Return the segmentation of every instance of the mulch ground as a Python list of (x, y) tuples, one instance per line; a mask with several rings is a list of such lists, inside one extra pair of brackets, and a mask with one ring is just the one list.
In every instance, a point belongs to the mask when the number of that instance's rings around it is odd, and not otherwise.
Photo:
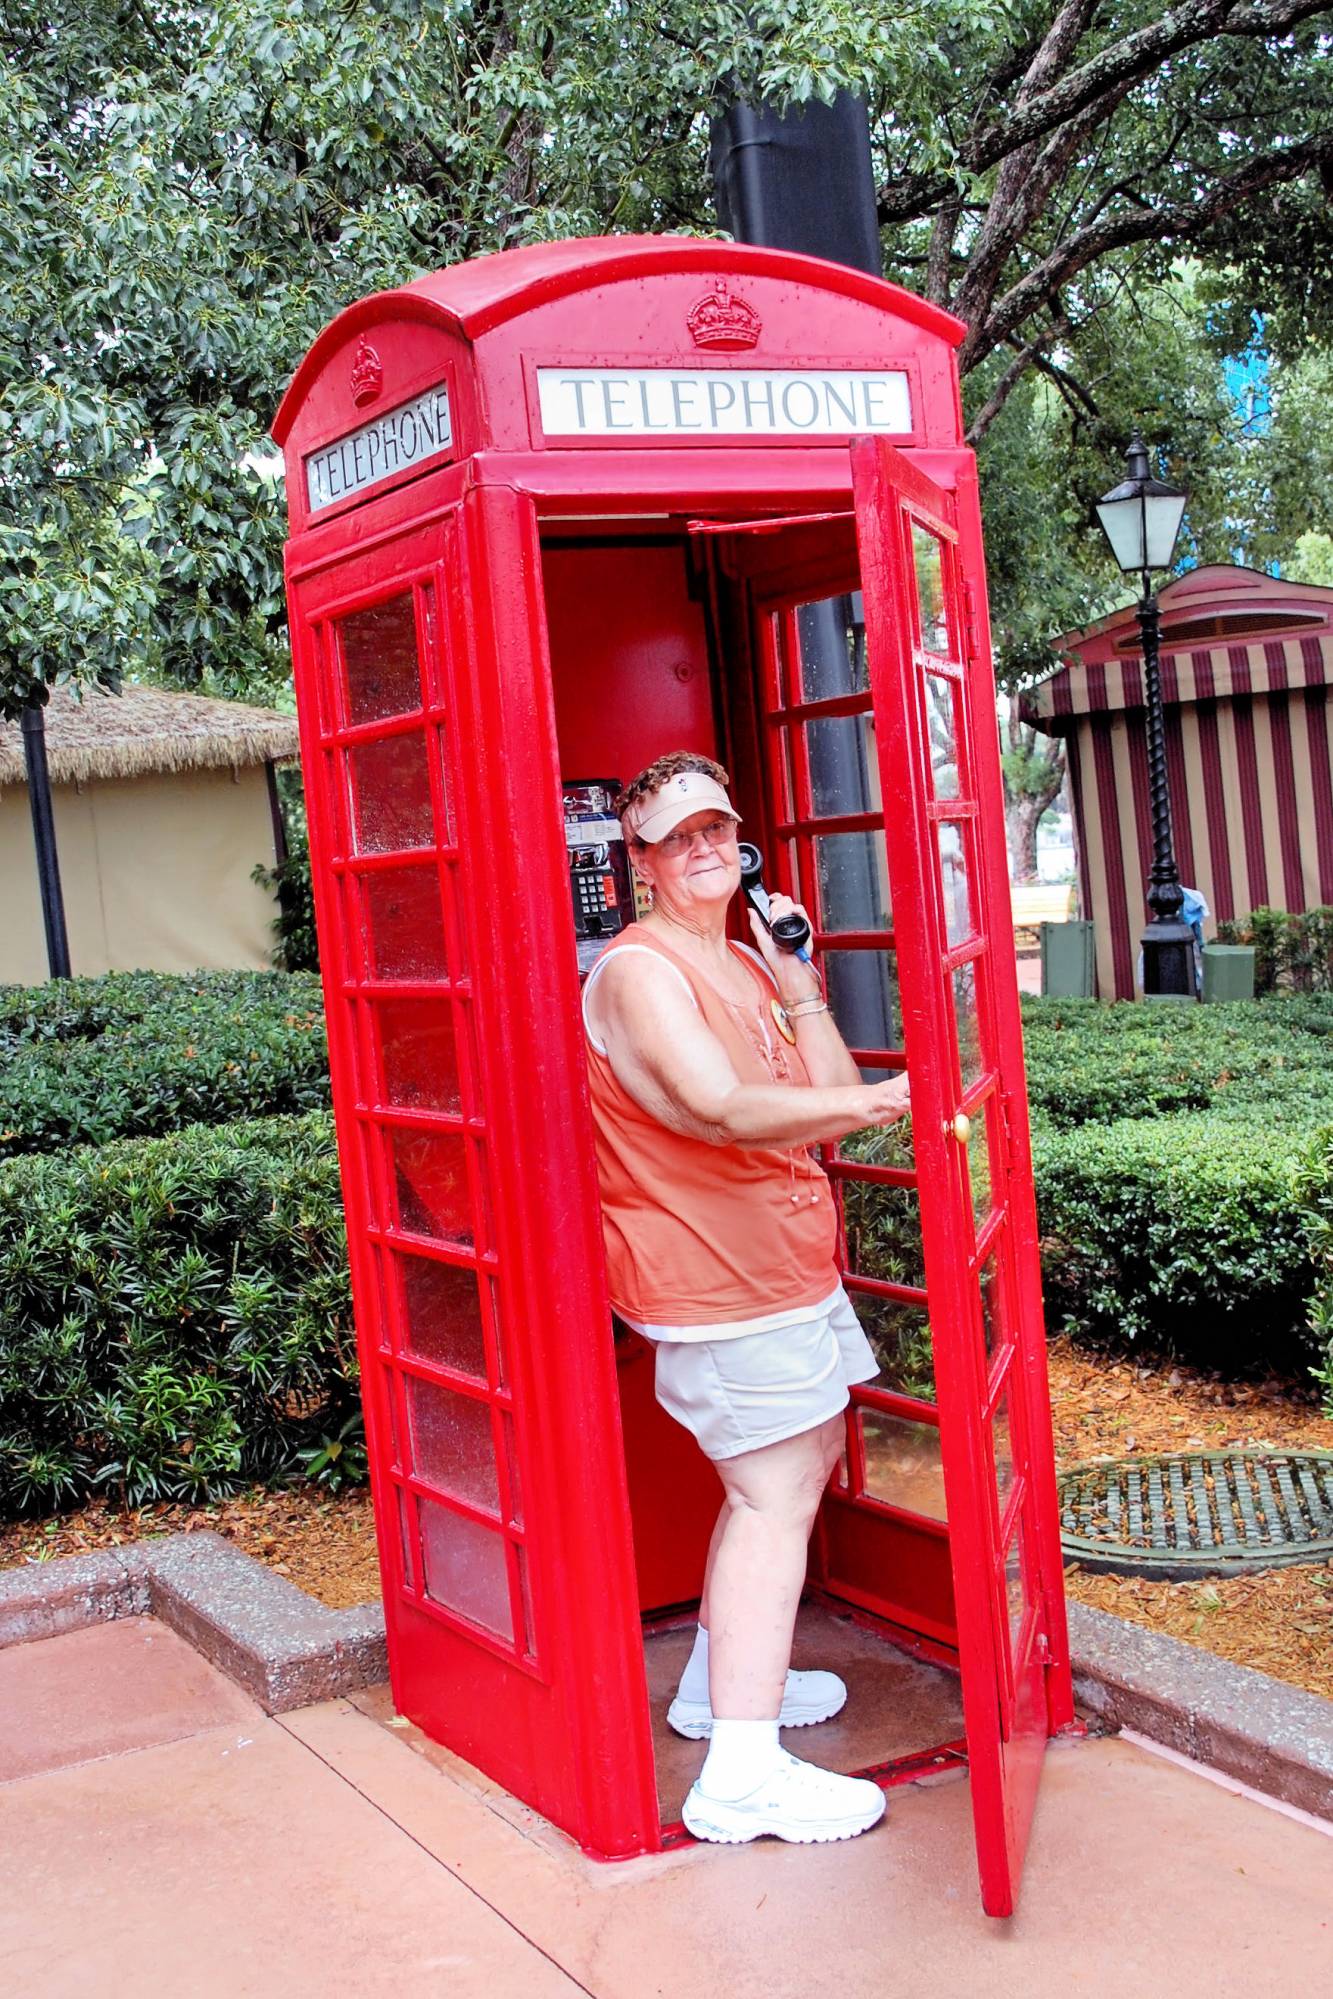
[[(1223, 1446), (1333, 1450), (1333, 1427), (1300, 1383), (1274, 1380), (1235, 1384), (1196, 1370), (1091, 1355), (1057, 1339), (1049, 1351), (1056, 1456), (1061, 1466), (1095, 1458)], [(256, 1489), (212, 1506), (159, 1505), (124, 1511), (105, 1501), (49, 1520), (0, 1526), (0, 1568), (127, 1543), (149, 1534), (214, 1529), (331, 1607), (342, 1608), (374, 1599), (380, 1588), (369, 1497), (363, 1490), (330, 1496), (313, 1487), (278, 1491)], [(1075, 1566), (1066, 1571), (1070, 1596), (1333, 1699), (1333, 1562), (1229, 1578), (1173, 1583), (1087, 1574)]]
[(276, 1492), (257, 1487), (226, 1501), (202, 1507), (164, 1504), (126, 1510), (101, 1500), (67, 1516), (0, 1526), (0, 1568), (124, 1545), (150, 1535), (212, 1529), (332, 1608), (347, 1608), (377, 1598), (380, 1586), (369, 1492), (361, 1488), (331, 1497), (312, 1487), (297, 1487)]
[[(1202, 1447), (1263, 1447), (1333, 1451), (1333, 1425), (1300, 1383), (1272, 1380), (1238, 1384), (1195, 1370), (1093, 1356), (1057, 1339), (1050, 1347), (1052, 1410), (1058, 1464), (1062, 1466), (1106, 1456), (1153, 1455)], [(1075, 1564), (1065, 1571), (1069, 1596), (1333, 1699), (1333, 1562), (1177, 1583), (1086, 1573)]]

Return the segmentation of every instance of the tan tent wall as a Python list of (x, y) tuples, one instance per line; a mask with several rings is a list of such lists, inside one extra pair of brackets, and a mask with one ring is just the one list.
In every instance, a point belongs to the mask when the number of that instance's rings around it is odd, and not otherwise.
[[(273, 949), (274, 899), (249, 878), (256, 863), (273, 865), (273, 833), (265, 766), (197, 770), (51, 787), (73, 972), (76, 976), (139, 968), (183, 973), (202, 968), (266, 968)], [(8, 784), (0, 792), (0, 982), (37, 984), (48, 977), (27, 790)]]

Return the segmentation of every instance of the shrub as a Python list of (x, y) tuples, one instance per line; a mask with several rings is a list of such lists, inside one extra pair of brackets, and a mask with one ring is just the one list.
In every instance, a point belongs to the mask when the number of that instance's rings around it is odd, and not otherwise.
[(1034, 1155), (1048, 1319), (1079, 1336), (1114, 1342), (1137, 1340), (1218, 1364), (1290, 1365), (1299, 1358), (1314, 1275), (1302, 1183), (1310, 1136), (1228, 1117), (1198, 1114), (1061, 1131), (1040, 1120), (1034, 1127)]
[(1309, 1226), (1319, 1188), (1333, 1202), (1333, 1160), (1314, 1146), (1319, 1127), (1333, 1123), (1333, 995), (1309, 994), (1206, 1007), (1029, 1000), (1023, 1010), (1048, 1324), (1097, 1341), (1139, 1340), (1210, 1364), (1290, 1366), (1325, 1348), (1310, 1317), (1317, 1264)]
[(317, 971), (319, 962), (315, 925), (307, 820), (299, 766), (280, 766), (276, 777), (286, 837), (286, 857), (270, 868), (256, 865), (251, 877), (275, 896), (279, 910), (272, 926), (276, 940), (272, 963), (288, 972)]
[(1280, 997), (1260, 1006), (1251, 1001), (1203, 1007), (1085, 1000), (1029, 1000), (1023, 1005), (1029, 1096), (1034, 1112), (1060, 1128), (1205, 1110), (1305, 1128), (1333, 1117), (1333, 995)]
[(1284, 990), (1327, 993), (1333, 990), (1333, 907), (1321, 906), (1302, 912), (1289, 912), (1262, 905), (1239, 921), (1224, 921), (1217, 925), (1217, 938), (1220, 943), (1253, 945), (1255, 952), (1255, 988), (1257, 997)]
[(1320, 1131), (1308, 1149), (1298, 1181), (1297, 1193), (1303, 1208), (1314, 1273), (1314, 1286), (1308, 1302), (1307, 1325), (1318, 1355), (1311, 1372), (1321, 1388), (1326, 1413), (1333, 1417), (1333, 1125)]
[(321, 1114), (183, 1131), (163, 1139), (82, 1148), (64, 1157), (10, 1160), (0, 1176), (0, 1513), (67, 1507), (102, 1486), (129, 1501), (220, 1496), (246, 1480), (278, 1478), (296, 1467), (303, 1451), (339, 1434), (356, 1409), (356, 1374), (342, 1215), (331, 1121)]
[(0, 987), (0, 1158), (134, 1135), (160, 1134), (191, 1124), (219, 1124), (242, 1117), (306, 1111), (324, 1105), (328, 1097), (327, 1050), (318, 980), (310, 976), (235, 972), (174, 976), (140, 973), (52, 982), (39, 988)]

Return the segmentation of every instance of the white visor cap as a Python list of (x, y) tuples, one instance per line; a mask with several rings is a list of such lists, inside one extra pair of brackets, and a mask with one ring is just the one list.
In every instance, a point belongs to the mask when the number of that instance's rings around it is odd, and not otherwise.
[(674, 776), (646, 799), (638, 801), (625, 816), (627, 828), (634, 836), (648, 844), (658, 843), (686, 819), (710, 809), (739, 822), (740, 817), (720, 784), (703, 771), (685, 771)]

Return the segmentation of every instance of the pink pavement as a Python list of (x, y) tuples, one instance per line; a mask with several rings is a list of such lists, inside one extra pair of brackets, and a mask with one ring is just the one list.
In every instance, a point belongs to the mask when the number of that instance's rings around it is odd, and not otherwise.
[(1166, 1990), (1176, 1999), (1277, 1999), (1327, 1986), (1333, 1963), (1333, 1837), (1129, 1743), (1109, 1738), (1056, 1747), (1050, 1755), (1018, 1915), (1007, 1924), (986, 1920), (978, 1905), (965, 1781), (894, 1790), (884, 1826), (856, 1841), (829, 1847), (690, 1848), (617, 1867), (600, 1866), (479, 1774), (394, 1720), (377, 1692), (270, 1718), (161, 1625), (134, 1618), (0, 1653), (0, 1880), (0, 1990), (30, 1999), (105, 1999), (160, 1990), (178, 1999), (326, 1999), (330, 1992), (492, 1999), (586, 1993), (598, 1999), (901, 1999), (1049, 1999)]

